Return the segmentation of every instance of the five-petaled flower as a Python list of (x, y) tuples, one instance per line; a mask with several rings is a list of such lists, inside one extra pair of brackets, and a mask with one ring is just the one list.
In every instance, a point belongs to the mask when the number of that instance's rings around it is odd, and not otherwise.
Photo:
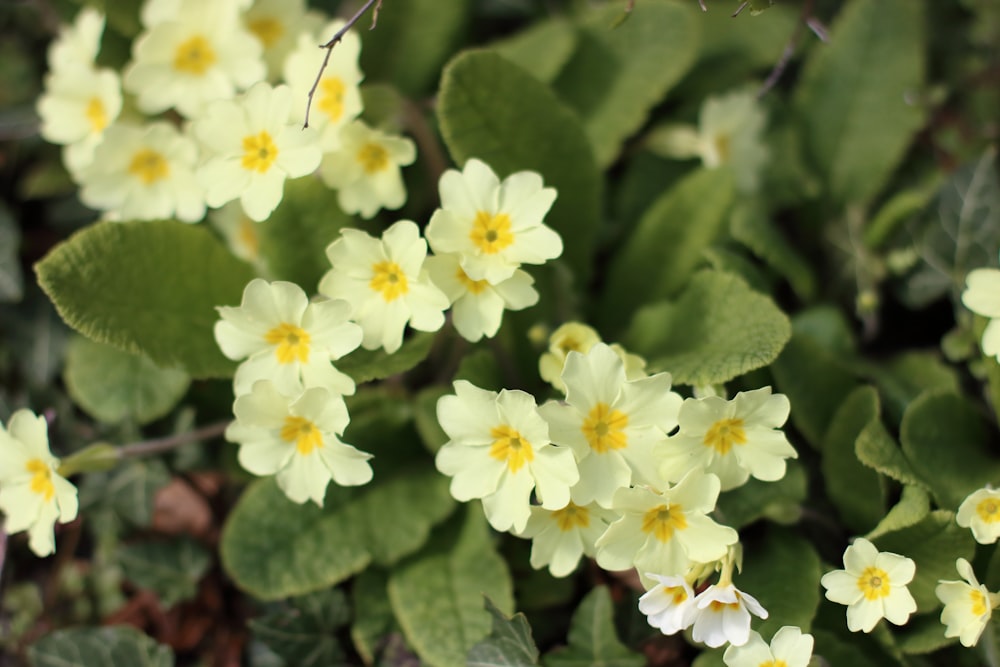
[(961, 503), (956, 516), (956, 520), (959, 526), (970, 528), (976, 541), (982, 544), (994, 544), (1000, 536), (1000, 490), (989, 488), (983, 488), (972, 493)]
[(878, 551), (871, 542), (863, 538), (857, 538), (846, 550), (843, 557), (845, 569), (828, 572), (821, 579), (828, 599), (836, 603), (847, 605), (847, 620), (849, 631), (871, 632), (880, 619), (884, 617), (894, 624), (903, 626), (916, 609), (916, 604), (907, 587), (915, 575), (915, 561), (898, 554)]
[(672, 575), (660, 575), (653, 573), (646, 573), (646, 580), (657, 582), (639, 598), (638, 608), (647, 618), (649, 625), (658, 629), (666, 635), (672, 635), (691, 626), (694, 622), (698, 612), (695, 602), (695, 595), (692, 587), (684, 577)]
[(813, 635), (803, 633), (797, 626), (783, 626), (773, 636), (770, 645), (764, 641), (760, 634), (752, 631), (747, 642), (740, 646), (732, 645), (726, 649), (723, 659), (727, 667), (807, 667), (812, 656), (814, 641)]
[(532, 539), (530, 565), (537, 570), (547, 566), (554, 577), (565, 577), (575, 570), (582, 556), (594, 556), (596, 541), (615, 517), (613, 513), (595, 504), (583, 506), (571, 502), (563, 508), (551, 510), (538, 506), (531, 506), (531, 515), (524, 531), (518, 536)]
[(944, 605), (940, 618), (941, 622), (946, 625), (945, 637), (959, 637), (960, 642), (967, 647), (975, 646), (991, 617), (993, 608), (1000, 604), (1000, 596), (991, 592), (978, 581), (970, 563), (964, 557), (956, 560), (956, 569), (964, 581), (950, 580), (941, 580), (935, 589), (935, 594)]
[(714, 648), (721, 646), (727, 642), (735, 646), (741, 646), (749, 640), (751, 620), (751, 614), (763, 619), (768, 618), (768, 613), (754, 597), (736, 588), (730, 581), (724, 582), (720, 580), (720, 583), (709, 586), (696, 597), (695, 606), (697, 610), (692, 629), (692, 638)]

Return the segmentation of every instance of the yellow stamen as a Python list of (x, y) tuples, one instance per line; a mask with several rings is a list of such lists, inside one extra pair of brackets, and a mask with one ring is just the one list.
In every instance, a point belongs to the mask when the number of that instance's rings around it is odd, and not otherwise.
[(260, 173), (266, 173), (274, 162), (278, 154), (278, 149), (269, 133), (262, 130), (259, 134), (245, 136), (242, 143), (244, 151), (242, 162), (242, 168)]
[(989, 608), (985, 595), (978, 589), (970, 590), (971, 608), (972, 613), (977, 616), (982, 616), (987, 614)]
[(709, 603), (709, 607), (712, 611), (717, 613), (726, 609), (730, 609), (737, 610), (740, 608), (739, 602), (729, 603), (714, 600)]
[(987, 523), (994, 523), (1000, 521), (1000, 499), (989, 497), (977, 503), (976, 511), (981, 520)]
[[(319, 99), (317, 103), (317, 108), (329, 117), (331, 121), (336, 122), (342, 117), (344, 109), (344, 99), (346, 87), (343, 81), (339, 77), (331, 76), (322, 79), (319, 86)], [(359, 160), (364, 165), (365, 163), (359, 152)], [(381, 146), (374, 146), (380, 150)], [(387, 163), (387, 155), (385, 158)]]
[(299, 454), (307, 455), (316, 449), (323, 447), (323, 441), (321, 432), (315, 424), (309, 420), (299, 416), (287, 416), (281, 429), (280, 436), (283, 440), (289, 443), (294, 443)]
[(195, 35), (180, 44), (176, 49), (173, 64), (175, 70), (198, 76), (203, 75), (217, 60), (216, 54), (208, 40), (201, 35)]
[(590, 522), (588, 509), (570, 502), (565, 508), (553, 512), (551, 516), (557, 523), (560, 530), (564, 532), (571, 530), (577, 527), (582, 528), (588, 527)]
[(146, 185), (151, 185), (168, 177), (170, 169), (168, 163), (162, 154), (157, 151), (147, 148), (143, 148), (134, 153), (127, 170), (131, 174), (136, 177)]
[(456, 277), (466, 290), (475, 296), (480, 294), (489, 287), (489, 282), (485, 280), (472, 280), (460, 266), (456, 272)]
[(600, 402), (591, 409), (582, 426), (582, 431), (592, 450), (598, 453), (605, 453), (610, 450), (624, 449), (627, 445), (627, 437), (624, 431), (628, 424), (628, 416), (620, 411), (611, 409), (604, 402)]
[(265, 48), (270, 48), (281, 39), (285, 32), (284, 24), (275, 16), (262, 16), (257, 18), (252, 19), (247, 22), (247, 27), (260, 41)]
[(102, 101), (97, 97), (92, 97), (88, 102), (85, 111), (85, 115), (91, 127), (91, 131), (96, 134), (101, 132), (108, 126), (108, 119), (106, 110)]
[(32, 492), (43, 496), (45, 501), (49, 501), (55, 496), (55, 489), (51, 477), (52, 470), (45, 462), (40, 459), (35, 458), (29, 460), (26, 465), (27, 470), (32, 476), (29, 487)]
[(408, 280), (402, 269), (397, 263), (388, 260), (375, 263), (372, 267), (374, 275), (369, 284), (371, 289), (382, 294), (383, 299), (387, 302), (391, 302), (399, 297), (408, 293)]
[(484, 211), (479, 211), (475, 218), (470, 238), (475, 245), (483, 252), (487, 254), (495, 254), (514, 243), (514, 235), (511, 230), (512, 224), (508, 215), (503, 213), (493, 215)]
[(665, 595), (672, 597), (672, 601), (674, 605), (678, 605), (684, 602), (688, 599), (688, 594), (683, 586), (677, 586), (673, 587), (665, 587), (664, 590)]
[(747, 441), (742, 419), (729, 418), (717, 421), (709, 428), (704, 437), (703, 444), (714, 449), (721, 455), (725, 455), (729, 453), (734, 445), (744, 445)]
[(760, 663), (759, 667), (788, 667), (786, 662), (783, 660), (777, 659), (779, 660), (770, 660)]
[(890, 581), (887, 573), (883, 570), (874, 566), (870, 566), (865, 569), (857, 581), (858, 588), (863, 592), (866, 599), (871, 600), (876, 600), (889, 595), (890, 591)]
[(307, 363), (309, 358), (311, 337), (306, 331), (295, 325), (288, 323), (282, 323), (267, 332), (264, 337), (268, 344), (276, 346), (275, 352), (280, 364), (287, 364), (296, 361)]
[(498, 460), (506, 461), (509, 471), (515, 473), (527, 463), (531, 462), (534, 458), (533, 448), (530, 442), (522, 437), (518, 431), (505, 424), (491, 428), (491, 435), (494, 439), (489, 452), (490, 456)]
[(656, 539), (662, 542), (666, 542), (670, 540), (676, 530), (685, 530), (688, 526), (681, 505), (660, 505), (649, 510), (644, 514), (641, 528), (644, 532), (653, 534)]
[(372, 142), (368, 142), (361, 147), (356, 154), (356, 158), (361, 165), (366, 174), (371, 175), (381, 172), (388, 168), (390, 164), (389, 155), (385, 148), (379, 144)]

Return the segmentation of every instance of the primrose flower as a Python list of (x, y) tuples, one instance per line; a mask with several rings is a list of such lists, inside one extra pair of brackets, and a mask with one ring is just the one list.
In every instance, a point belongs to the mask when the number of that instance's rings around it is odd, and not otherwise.
[[(242, 20), (245, 27), (260, 43), (263, 49), (263, 57), (268, 70), (269, 77), (273, 80), (279, 77), (286, 59), (295, 46), (296, 40), (306, 23), (306, 8), (304, 0), (255, 0), (251, 6), (243, 13)], [(316, 47), (317, 42), (313, 42), (313, 50), (320, 51)]]
[(960, 527), (970, 528), (976, 541), (982, 544), (994, 544), (1000, 536), (1000, 490), (989, 488), (983, 488), (972, 493), (961, 503), (956, 516), (956, 521)]
[(278, 485), (291, 501), (301, 504), (310, 499), (322, 507), (326, 489), (331, 479), (340, 486), (363, 485), (372, 479), (371, 455), (341, 441), (339, 437), (350, 421), (344, 399), (322, 387), (312, 387), (293, 398), (279, 392), (270, 380), (258, 380), (249, 392), (235, 398), (233, 409), (236, 420), (226, 429), (225, 438), (240, 445), (238, 459), (245, 469), (256, 475), (275, 475)]
[[(176, 20), (183, 7), (184, 0), (145, 0), (140, 10), (140, 19), (143, 26), (149, 28), (166, 21)], [(244, 11), (248, 9), (254, 0), (212, 0), (217, 3), (229, 5), (228, 10)]]
[[(596, 329), (579, 322), (567, 322), (553, 331), (549, 338), (549, 349), (539, 358), (539, 373), (541, 378), (558, 390), (565, 393), (566, 389), (561, 376), (568, 353), (574, 351), (586, 354), (594, 344), (602, 341)], [(619, 344), (615, 343), (609, 346), (622, 359), (627, 380), (634, 380), (646, 377), (646, 361), (637, 355), (627, 353)]]
[(59, 462), (49, 450), (46, 420), (23, 408), (12, 415), (6, 429), (0, 423), (0, 509), (6, 516), (5, 530), (11, 534), (27, 530), (29, 539), (29, 546), (36, 555), (43, 557), (55, 552), (54, 524), (72, 521), (77, 516), (78, 508), (77, 489), (57, 472)]
[(255, 222), (246, 215), (239, 202), (233, 201), (208, 213), (208, 219), (210, 223), (223, 237), (230, 251), (237, 257), (253, 265), (258, 275), (268, 276), (267, 262), (260, 252), (261, 239)]
[(367, 126), (362, 121), (356, 120), (343, 127), (339, 132), (340, 145), (338, 149), (325, 155), (320, 168), (320, 174), (325, 184), (338, 191), (338, 202), (342, 210), (349, 214), (359, 214), (364, 218), (371, 218), (382, 208), (393, 210), (400, 208), (406, 201), (406, 190), (402, 178), (400, 167), (413, 163), (416, 158), (416, 150), (412, 141), (403, 137), (393, 136)]
[(459, 334), (468, 341), (475, 342), (485, 336), (491, 338), (496, 335), (501, 323), (504, 309), (521, 310), (536, 304), (540, 296), (533, 287), (534, 279), (524, 271), (518, 270), (509, 278), (494, 286), (484, 280), (473, 281), (461, 267), (459, 256), (454, 254), (428, 257), (426, 265), (431, 279), (448, 297), (452, 305), (453, 323)]
[(420, 331), (436, 331), (444, 325), (444, 312), (449, 306), (448, 298), (431, 281), (424, 265), (427, 248), (416, 224), (411, 221), (399, 221), (386, 230), (380, 241), (359, 230), (344, 228), (340, 237), (325, 250), (333, 268), (323, 277), (319, 285), (319, 292), (331, 298), (348, 300), (353, 309), (352, 317), (363, 329), (362, 347), (372, 350), (381, 347), (391, 354), (400, 348), (407, 323)]
[(570, 488), (579, 478), (572, 451), (549, 444), (548, 425), (538, 413), (533, 395), (517, 390), (504, 390), (498, 393), (478, 388), (466, 381), (459, 380), (454, 383), (455, 394), (441, 397), (437, 404), (437, 419), (450, 439), (437, 453), (435, 461), (438, 471), (451, 477), (450, 491), (453, 497), (462, 502), (481, 497), (487, 518), (495, 530), (523, 533), (531, 517), (531, 496), (533, 489), (542, 508), (550, 510), (564, 510), (570, 503)]
[(430, 246), (436, 254), (460, 253), (462, 267), (471, 280), (486, 280), (494, 285), (510, 277), (521, 264), (541, 264), (562, 255), (563, 245), (559, 234), (544, 224), (543, 220), (556, 198), (556, 190), (543, 187), (542, 177), (537, 172), (525, 171), (517, 172), (501, 181), (489, 166), (477, 159), (469, 159), (462, 171), (447, 170), (439, 181), (441, 207), (434, 212), (425, 232)]
[(265, 70), (261, 57), (261, 47), (257, 39), (241, 26), (236, 5), (229, 1), (178, 0), (175, 11), (140, 34), (133, 43), (133, 61), (125, 68), (123, 80), (126, 90), (137, 95), (136, 104), (144, 113), (156, 113), (173, 108), (189, 119), (199, 116), (209, 102), (232, 98), (237, 90), (245, 89), (264, 78)]
[(781, 394), (772, 395), (770, 386), (740, 393), (731, 401), (715, 396), (685, 400), (681, 406), (678, 418), (680, 430), (657, 449), (661, 460), (660, 474), (668, 481), (676, 481), (693, 469), (702, 469), (719, 476), (723, 491), (742, 485), (751, 476), (766, 481), (780, 480), (786, 472), (786, 458), (797, 458), (797, 453), (779, 429), (787, 419), (790, 407), (787, 397)]
[(78, 11), (72, 25), (61, 26), (58, 36), (50, 45), (47, 54), (48, 64), (51, 71), (79, 70), (92, 68), (98, 53), (105, 25), (105, 16), (95, 8), (85, 6)]
[(915, 573), (915, 562), (910, 559), (890, 552), (879, 552), (871, 542), (863, 538), (856, 538), (844, 553), (845, 570), (837, 570), (826, 573), (821, 580), (827, 599), (848, 606), (847, 613), (848, 629), (853, 632), (870, 632), (883, 616), (896, 625), (904, 625), (912, 613), (916, 611), (916, 604), (906, 585), (912, 580)]
[(247, 393), (257, 380), (270, 379), (280, 393), (293, 395), (305, 388), (323, 386), (333, 394), (350, 395), (356, 390), (353, 380), (333, 367), (330, 362), (342, 357), (357, 348), (362, 338), (361, 328), (350, 320), (350, 305), (341, 299), (310, 303), (305, 293), (298, 285), (288, 282), (268, 282), (256, 278), (246, 286), (240, 307), (218, 307), (221, 319), (214, 327), (215, 338), (224, 354), (232, 360), (247, 359), (237, 369), (234, 380), (234, 390), (237, 395)]
[(617, 489), (640, 483), (658, 484), (653, 445), (666, 440), (666, 436), (677, 424), (677, 415), (683, 399), (671, 390), (671, 376), (666, 372), (628, 383), (621, 358), (605, 343), (596, 343), (586, 355), (576, 352), (569, 352), (562, 375), (567, 391), (566, 402), (549, 401), (539, 410), (549, 424), (552, 441), (570, 447), (576, 456), (580, 471), (580, 481), (573, 489), (574, 502), (581, 504), (596, 503), (610, 508)]
[(1000, 596), (991, 592), (983, 585), (979, 583), (969, 562), (962, 557), (956, 560), (956, 567), (959, 574), (966, 581), (940, 581), (934, 592), (944, 606), (940, 619), (946, 626), (945, 637), (959, 637), (961, 643), (967, 647), (975, 646), (991, 617), (992, 609), (1000, 604)]
[(684, 577), (651, 573), (645, 573), (646, 579), (657, 582), (639, 598), (638, 609), (645, 615), (650, 626), (659, 629), (664, 635), (671, 635), (690, 627), (694, 622), (698, 612), (695, 602), (695, 595), (691, 586)]
[(287, 86), (272, 87), (264, 81), (255, 85), (241, 98), (215, 102), (192, 126), (192, 131), (208, 150), (209, 158), (198, 170), (199, 179), (206, 185), (206, 202), (214, 208), (238, 198), (249, 218), (259, 222), (267, 218), (282, 200), (285, 179), (306, 176), (317, 168), (321, 155), (315, 144), (315, 134), (290, 122), (291, 93)]
[(692, 638), (713, 648), (721, 646), (727, 642), (735, 646), (740, 646), (748, 642), (750, 634), (751, 614), (763, 619), (768, 618), (768, 613), (753, 596), (739, 590), (730, 582), (723, 583), (720, 579), (720, 583), (709, 586), (696, 597), (695, 604), (697, 611), (692, 629)]
[(547, 566), (553, 577), (565, 577), (575, 570), (582, 556), (595, 556), (594, 544), (615, 517), (613, 513), (596, 505), (581, 506), (571, 502), (561, 509), (551, 510), (538, 506), (531, 506), (531, 515), (523, 532), (518, 536), (532, 539), (530, 562), (533, 568), (538, 569)]
[(732, 528), (720, 525), (707, 516), (715, 507), (719, 492), (719, 479), (714, 475), (692, 471), (675, 486), (662, 492), (645, 487), (621, 488), (614, 495), (611, 508), (622, 515), (596, 543), (598, 565), (607, 570), (625, 570), (635, 567), (640, 573), (651, 572), (666, 575), (677, 575), (685, 573), (692, 563), (706, 563), (718, 560), (726, 554), (729, 546), (737, 542), (738, 534)]
[(990, 319), (983, 333), (981, 342), (983, 353), (1000, 361), (1000, 270), (984, 268), (974, 270), (968, 274), (966, 288), (961, 297), (964, 305), (973, 312)]
[(195, 166), (198, 159), (198, 150), (194, 141), (180, 133), (168, 122), (156, 122), (143, 127), (119, 123), (108, 128), (94, 153), (94, 160), (80, 172), (81, 183), (80, 200), (89, 207), (109, 212), (113, 218), (123, 220), (149, 220), (174, 218), (187, 222), (197, 222), (204, 217), (205, 207), (204, 191), (195, 176)]
[(807, 667), (812, 656), (814, 641), (813, 635), (802, 633), (800, 628), (793, 626), (783, 626), (772, 638), (770, 645), (765, 642), (759, 633), (751, 631), (747, 642), (740, 646), (732, 645), (726, 649), (723, 659), (727, 667)]

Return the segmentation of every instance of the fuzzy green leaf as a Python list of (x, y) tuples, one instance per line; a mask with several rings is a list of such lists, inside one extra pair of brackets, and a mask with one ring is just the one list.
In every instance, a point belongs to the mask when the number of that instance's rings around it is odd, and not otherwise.
[(903, 529), (916, 524), (930, 513), (930, 499), (926, 490), (916, 486), (904, 485), (900, 499), (881, 520), (876, 527), (868, 533), (867, 538), (873, 540), (882, 535)]
[(212, 556), (204, 547), (190, 539), (182, 538), (166, 542), (142, 542), (121, 547), (117, 554), (126, 578), (140, 588), (155, 592), (164, 607), (171, 607), (177, 603), (194, 597), (197, 592), (198, 583), (211, 564)]
[(675, 383), (701, 386), (724, 382), (774, 361), (789, 338), (791, 333), (789, 321), (769, 297), (753, 291), (739, 278), (731, 274), (713, 271), (701, 271), (693, 277), (685, 290), (675, 302), (661, 302), (640, 310), (633, 321), (626, 340), (626, 348), (647, 357), (652, 368), (671, 372)]
[(131, 626), (109, 626), (111, 627), (77, 628), (54, 632), (45, 636), (27, 650), (32, 667), (171, 667), (175, 664), (173, 655), (169, 648), (158, 644), (152, 639)]
[(763, 207), (752, 205), (742, 205), (735, 208), (731, 217), (730, 230), (734, 238), (748, 248), (779, 274), (786, 279), (799, 298), (804, 301), (810, 301), (814, 296), (817, 289), (816, 278), (812, 268), (796, 247), (789, 242), (781, 231), (770, 218)]
[(215, 306), (239, 303), (245, 285), (254, 277), (249, 266), (233, 257), (207, 229), (172, 221), (152, 222), (98, 223), (77, 233), (51, 251), (35, 268), (41, 285), (65, 321), (87, 337), (135, 353), (144, 353), (162, 367), (180, 367), (196, 378), (231, 376), (236, 364), (224, 357), (214, 341), (213, 328), (218, 318)]
[(555, 18), (550, 20), (536, 23), (513, 36), (491, 44), (490, 48), (515, 64), (523, 68), (541, 81), (548, 83), (555, 78), (572, 55), (578, 40), (574, 26), (564, 19)]
[(795, 521), (800, 515), (800, 508), (807, 495), (807, 480), (805, 471), (802, 465), (795, 461), (789, 461), (785, 476), (778, 481), (766, 482), (752, 478), (744, 485), (723, 493), (719, 498), (717, 508), (725, 524), (738, 529), (762, 518), (770, 518), (776, 521), (784, 519)]
[(353, 378), (359, 384), (392, 376), (408, 371), (426, 359), (429, 353), (435, 338), (434, 333), (415, 332), (411, 337), (407, 338), (400, 349), (390, 355), (382, 349), (372, 350), (358, 349), (336, 362), (336, 367)]
[(531, 628), (524, 614), (519, 613), (510, 618), (496, 607), (489, 598), (485, 598), (485, 607), (492, 617), (492, 631), (487, 637), (472, 647), (468, 655), (467, 664), (471, 667), (530, 667), (538, 664), (539, 653), (532, 636)]
[(286, 602), (275, 605), (260, 617), (248, 622), (254, 637), (265, 644), (288, 664), (297, 667), (332, 667), (336, 665), (346, 664), (345, 655), (339, 644), (336, 633), (339, 628), (347, 624), (350, 617), (350, 609), (345, 594), (339, 589), (330, 589), (290, 599)]
[(898, 444), (882, 423), (876, 420), (869, 423), (861, 430), (855, 442), (855, 452), (859, 460), (865, 465), (879, 473), (906, 485), (913, 485), (927, 489), (927, 485), (913, 469), (910, 462), (900, 448)]
[[(940, 619), (940, 614), (934, 613), (917, 615), (909, 619), (905, 626), (894, 633), (897, 645), (904, 654), (926, 654), (958, 642), (958, 637), (945, 638), (945, 628)], [(959, 579), (957, 573), (952, 580)]]
[(645, 658), (626, 647), (618, 638), (614, 623), (612, 598), (606, 586), (597, 586), (587, 595), (574, 613), (569, 632), (567, 648), (554, 650), (545, 656), (545, 667), (642, 667), (645, 663)]

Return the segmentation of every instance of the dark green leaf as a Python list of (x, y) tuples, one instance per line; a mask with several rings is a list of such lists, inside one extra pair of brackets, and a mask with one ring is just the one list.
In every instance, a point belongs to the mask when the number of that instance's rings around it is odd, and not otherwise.
[(501, 41), (491, 44), (490, 48), (515, 64), (523, 68), (541, 81), (548, 83), (554, 79), (572, 55), (578, 40), (574, 27), (567, 20), (557, 18), (533, 24), (523, 31)]
[(613, 616), (614, 609), (608, 588), (604, 586), (596, 586), (584, 599), (574, 613), (570, 628), (567, 647), (546, 654), (544, 662), (547, 667), (642, 667), (645, 663), (645, 657), (629, 649), (618, 638)]
[(744, 485), (722, 493), (718, 500), (717, 510), (721, 513), (721, 519), (725, 524), (738, 529), (762, 518), (769, 518), (776, 521), (782, 520), (793, 521), (799, 518), (801, 506), (807, 495), (807, 480), (805, 471), (802, 465), (790, 460), (785, 477), (775, 482), (765, 482), (752, 478)]
[(152, 520), (155, 496), (158, 490), (170, 481), (170, 475), (165, 465), (157, 459), (148, 460), (132, 460), (109, 472), (86, 475), (80, 487), (81, 508), (86, 509), (89, 504), (99, 504), (106, 505), (118, 516), (139, 527), (148, 526)]
[[(945, 628), (940, 619), (940, 614), (936, 613), (918, 615), (911, 618), (904, 627), (894, 633), (898, 647), (904, 654), (927, 654), (949, 645), (957, 643), (958, 637), (945, 638)], [(956, 574), (955, 579), (959, 579)]]
[(510, 618), (494, 605), (488, 596), (485, 600), (485, 607), (492, 617), (492, 631), (487, 637), (473, 646), (468, 655), (467, 660), (468, 667), (530, 667), (538, 664), (539, 653), (532, 636), (531, 628), (524, 614), (519, 613)]
[(367, 665), (375, 661), (378, 645), (393, 627), (394, 620), (387, 594), (387, 574), (379, 568), (367, 568), (356, 577), (351, 588), (354, 616), (350, 632), (354, 646)]
[(435, 333), (416, 332), (405, 341), (400, 349), (390, 355), (382, 349), (372, 350), (358, 349), (336, 362), (336, 367), (353, 378), (359, 384), (392, 376), (408, 371), (426, 359), (435, 339)]
[(330, 589), (290, 599), (285, 603), (275, 605), (259, 618), (249, 621), (249, 625), (255, 637), (266, 645), (288, 665), (296, 667), (331, 667), (348, 664), (336, 636), (337, 630), (347, 624), (350, 617), (350, 608), (345, 595), (340, 589)]
[(799, 298), (804, 301), (810, 301), (814, 296), (817, 288), (815, 275), (809, 263), (787, 239), (760, 205), (744, 204), (735, 208), (731, 217), (730, 230), (734, 238), (748, 248), (786, 279)]
[(174, 657), (169, 648), (158, 644), (152, 639), (131, 626), (111, 626), (98, 628), (78, 628), (54, 632), (45, 636), (28, 649), (29, 658), (33, 667), (173, 667)]
[(0, 302), (17, 302), (23, 297), (24, 286), (19, 254), (20, 238), (20, 231), (5, 206), (0, 205)]
[(165, 542), (141, 542), (119, 548), (117, 556), (124, 571), (125, 577), (138, 587), (155, 592), (165, 608), (177, 603), (194, 597), (197, 593), (198, 583), (211, 564), (211, 554), (201, 545), (187, 537)]
[(886, 403), (886, 409), (893, 423), (899, 423), (908, 405), (922, 393), (930, 389), (960, 392), (960, 376), (953, 366), (946, 364), (937, 352), (928, 352), (913, 350), (899, 354), (874, 370), (872, 374)]

